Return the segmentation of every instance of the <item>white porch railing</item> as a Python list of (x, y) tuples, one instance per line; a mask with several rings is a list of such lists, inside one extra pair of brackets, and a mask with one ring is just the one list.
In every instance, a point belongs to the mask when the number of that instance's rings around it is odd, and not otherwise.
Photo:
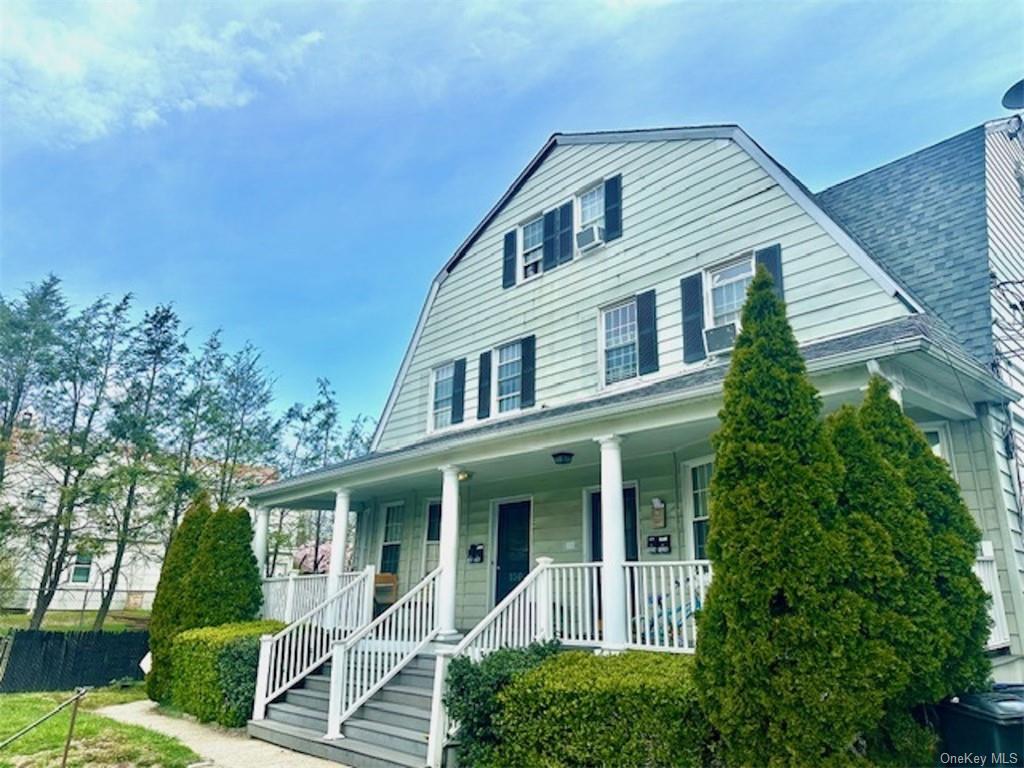
[(253, 720), (264, 719), (267, 704), (328, 660), (335, 642), (344, 638), (368, 624), (372, 617), (373, 606), (374, 566), (368, 566), (331, 597), (312, 608), (275, 635), (261, 637)]
[(549, 581), (545, 591), (549, 594), (550, 633), (541, 631), (542, 638), (556, 638), (564, 645), (595, 646), (602, 641), (600, 589), (601, 562), (565, 564), (540, 563), (538, 578)]
[[(267, 619), (275, 619), (290, 623), (314, 608), (326, 599), (327, 574), (292, 574), (287, 576), (264, 578), (263, 583), (263, 617)], [(362, 571), (343, 572), (339, 578), (339, 590), (360, 577)]]
[(335, 643), (333, 648), (327, 733), (326, 738), (341, 738), (341, 724), (407, 664), (436, 636), (438, 629), (437, 604), (438, 568), (427, 576), (375, 620), (346, 639)]
[(711, 566), (708, 560), (670, 562), (630, 562), (625, 565), (627, 592), (627, 646), (640, 649), (692, 653), (696, 645), (696, 612), (704, 603), (711, 576)]
[(987, 649), (992, 650), (1005, 647), (1010, 644), (1010, 634), (1004, 606), (1003, 597), (999, 582), (997, 565), (994, 555), (994, 549), (991, 541), (981, 541), (980, 546), (980, 552), (976, 559), (973, 569), (986, 592), (991, 598), (989, 612), (992, 623)]

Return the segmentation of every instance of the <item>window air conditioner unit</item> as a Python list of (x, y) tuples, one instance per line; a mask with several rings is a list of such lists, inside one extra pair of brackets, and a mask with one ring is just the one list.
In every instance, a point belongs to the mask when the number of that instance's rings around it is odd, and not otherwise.
[(597, 225), (590, 225), (580, 230), (576, 236), (577, 247), (582, 251), (587, 251), (604, 243), (604, 228)]
[(736, 326), (734, 322), (719, 326), (705, 329), (704, 333), (705, 337), (705, 344), (708, 354), (722, 353), (731, 350), (734, 345), (736, 336)]

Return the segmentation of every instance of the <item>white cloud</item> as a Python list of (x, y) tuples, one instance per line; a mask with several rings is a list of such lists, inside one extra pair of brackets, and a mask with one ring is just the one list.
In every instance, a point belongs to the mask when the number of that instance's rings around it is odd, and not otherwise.
[(67, 4), (45, 4), (8, 0), (0, 6), (0, 103), (3, 113), (5, 143), (37, 143), (67, 147), (102, 138), (130, 126), (142, 130), (166, 122), (173, 114), (199, 108), (220, 109), (243, 107), (257, 97), (265, 83), (287, 81), (303, 63), (309, 50), (323, 39), (318, 30), (289, 31), (272, 21), (254, 14), (255, 6), (206, 4), (200, 5), (142, 4), (129, 0)]

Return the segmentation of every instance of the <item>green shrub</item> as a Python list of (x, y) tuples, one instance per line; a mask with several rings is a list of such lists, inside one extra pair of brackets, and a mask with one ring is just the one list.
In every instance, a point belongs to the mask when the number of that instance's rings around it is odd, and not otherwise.
[(152, 668), (146, 679), (147, 693), (151, 700), (164, 702), (170, 700), (171, 662), (172, 639), (178, 632), (187, 627), (185, 623), (182, 585), (190, 570), (204, 528), (212, 513), (208, 496), (204, 493), (198, 496), (186, 512), (175, 534), (165, 557), (152, 607), (149, 629)]
[(184, 621), (187, 627), (212, 627), (231, 622), (248, 621), (255, 618), (262, 602), (261, 578), (251, 544), (253, 534), (249, 514), (244, 508), (221, 506), (207, 521), (195, 552), (191, 568), (183, 583)]
[(498, 696), (501, 709), (496, 721), (500, 738), (493, 764), (507, 767), (558, 766), (699, 766), (707, 763), (711, 730), (701, 710), (692, 674), (693, 660), (690, 656), (635, 651), (609, 657), (578, 651), (560, 654), (545, 661), (537, 668), (513, 679)]
[(275, 621), (256, 621), (186, 630), (173, 639), (172, 684), (172, 701), (175, 706), (193, 715), (203, 722), (214, 721), (229, 727), (243, 726), (251, 715), (254, 699), (260, 635), (275, 633), (284, 627), (283, 623)]
[(714, 436), (715, 462), (711, 486), (708, 552), (715, 572), (704, 608), (700, 613), (695, 678), (705, 712), (720, 738), (719, 755), (726, 765), (848, 765), (856, 759), (854, 750), (861, 733), (875, 726), (882, 713), (883, 696), (879, 683), (886, 670), (877, 666), (876, 652), (859, 632), (864, 600), (848, 587), (852, 559), (858, 557), (842, 526), (834, 524), (843, 466), (820, 420), (821, 401), (809, 379), (794, 336), (767, 272), (760, 267), (750, 287), (724, 388), (721, 428)]
[(460, 723), (459, 738), (460, 742), (459, 759), (461, 764), (467, 766), (493, 765), (493, 750), (498, 741), (494, 721), (499, 711), (498, 694), (516, 677), (536, 667), (559, 650), (558, 643), (532, 644), (524, 649), (501, 649), (490, 654), (479, 662), (473, 662), (467, 657), (453, 658), (448, 671), (445, 704), (451, 717)]

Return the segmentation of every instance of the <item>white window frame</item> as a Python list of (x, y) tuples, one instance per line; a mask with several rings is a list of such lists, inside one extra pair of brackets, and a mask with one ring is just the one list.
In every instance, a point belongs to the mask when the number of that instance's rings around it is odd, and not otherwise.
[[(379, 573), (383, 564), (383, 551), (385, 546), (398, 545), (399, 549), (398, 563), (395, 575), (401, 578), (401, 554), (404, 540), (406, 520), (405, 509), (406, 505), (405, 500), (395, 500), (380, 504), (380, 517), (381, 525), (376, 560)], [(390, 508), (399, 508), (401, 516), (399, 538), (393, 541), (388, 539), (387, 513)]]
[[(543, 250), (544, 242), (543, 229), (544, 211), (525, 219), (517, 228), (517, 284), (527, 282), (537, 278), (544, 274), (543, 259)], [(536, 263), (538, 264), (537, 270), (534, 274), (527, 276), (525, 272), (527, 264), (526, 257), (525, 231), (527, 226), (540, 221), (541, 237), (539, 245), (532, 249), (530, 253), (537, 253)]]
[[(710, 266), (704, 269), (703, 280), (705, 323), (704, 330), (716, 327), (715, 322), (712, 276), (716, 273), (745, 261), (749, 263), (751, 279), (756, 275), (755, 250), (750, 250), (739, 255)], [(734, 321), (737, 335), (740, 331), (742, 326), (741, 322), (742, 304)]]
[(606, 354), (607, 348), (606, 344), (605, 317), (606, 313), (629, 304), (633, 304), (635, 316), (636, 310), (637, 295), (633, 296), (604, 306), (599, 309), (597, 322), (598, 332), (598, 342), (600, 381), (600, 389), (610, 389), (628, 385), (644, 378), (639, 372), (639, 332), (638, 321), (633, 344), (636, 348), (636, 374), (611, 383), (607, 383)]
[[(605, 216), (604, 189), (605, 180), (601, 179), (588, 185), (578, 192), (575, 197), (576, 221), (576, 232), (580, 232), (586, 227), (597, 224), (603, 228)], [(601, 198), (600, 213), (598, 217), (588, 221), (584, 221), (583, 216), (583, 197), (588, 194), (600, 189)]]
[[(523, 410), (522, 401), (522, 385), (523, 381), (522, 368), (522, 339), (518, 338), (498, 345), (491, 350), (491, 380), (492, 384), (491, 401), (491, 414), (495, 416), (507, 416)], [(499, 381), (499, 350), (518, 344), (520, 368), (518, 396), (520, 401), (519, 407), (501, 412), (500, 408)]]
[(446, 367), (451, 366), (452, 370), (453, 393), (454, 391), (455, 360), (448, 361), (431, 367), (429, 374), (429, 393), (427, 415), (427, 432), (434, 432), (443, 431), (454, 427), (455, 425), (451, 423), (453, 404), (449, 405), (449, 424), (441, 426), (437, 426), (436, 422), (435, 397), (438, 371)]
[(954, 461), (953, 446), (949, 422), (924, 422), (917, 424), (918, 428), (923, 432), (936, 432), (939, 437), (939, 457), (945, 460), (950, 466), (955, 479), (957, 477), (956, 466)]
[(683, 521), (686, 544), (686, 551), (689, 559), (693, 560), (697, 559), (696, 544), (694, 533), (694, 523), (705, 518), (697, 518), (693, 495), (694, 491), (692, 477), (692, 469), (708, 464), (714, 464), (715, 456), (711, 454), (687, 460), (681, 463), (683, 506)]
[[(440, 506), (443, 500), (439, 497), (432, 497), (425, 500), (424, 509), (424, 516), (423, 543), (421, 561), (421, 569), (423, 577), (427, 575), (427, 552), (430, 542), (429, 538), (430, 516), (430, 507), (435, 504)], [(440, 544), (440, 529), (437, 543)]]
[[(91, 583), (92, 569), (95, 559), (93, 555), (84, 553), (76, 553), (74, 562), (71, 567), (69, 582), (72, 584), (83, 584), (87, 585)], [(76, 579), (76, 575), (80, 569), (85, 569), (87, 577), (83, 580)], [(89, 558), (88, 563), (79, 563), (80, 557), (85, 557)]]

